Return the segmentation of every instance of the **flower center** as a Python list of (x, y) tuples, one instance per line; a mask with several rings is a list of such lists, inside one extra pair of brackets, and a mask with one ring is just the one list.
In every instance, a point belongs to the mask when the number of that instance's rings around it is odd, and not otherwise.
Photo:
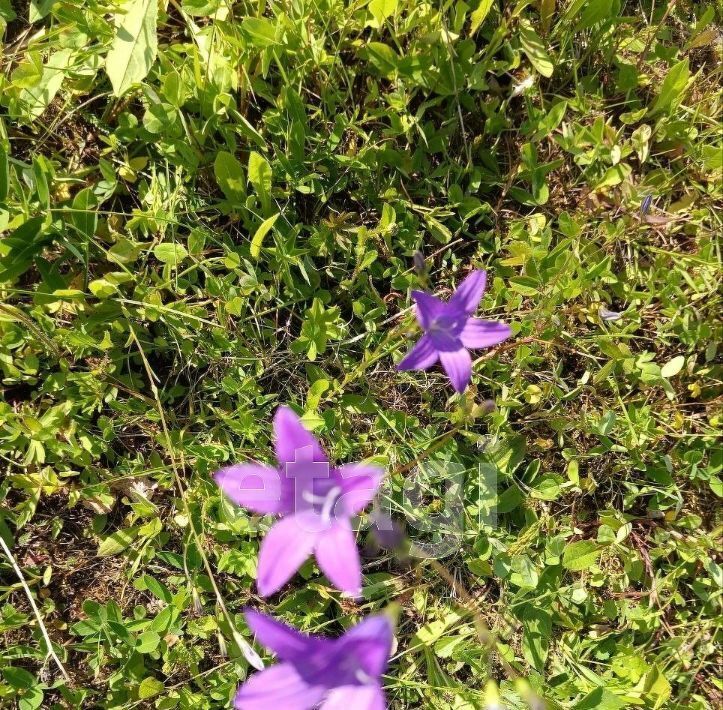
[(441, 315), (429, 323), (428, 332), (432, 337), (438, 346), (456, 344), (460, 332), (464, 323), (463, 319), (456, 317), (452, 317), (449, 315)]
[(356, 670), (355, 675), (356, 679), (363, 685), (369, 684), (373, 682), (373, 678), (363, 670), (359, 668)]
[(333, 486), (323, 495), (317, 495), (312, 491), (304, 491), (302, 494), (303, 499), (314, 507), (321, 506), (320, 515), (323, 522), (326, 523), (330, 521), (331, 517), (331, 513), (338, 499), (342, 489), (338, 486)]

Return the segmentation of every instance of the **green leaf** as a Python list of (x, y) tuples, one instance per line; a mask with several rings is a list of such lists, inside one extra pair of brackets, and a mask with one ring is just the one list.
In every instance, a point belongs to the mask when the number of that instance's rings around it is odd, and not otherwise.
[(249, 154), (248, 171), (248, 180), (252, 184), (265, 208), (270, 200), (270, 194), (272, 183), (272, 171), (271, 167), (265, 158), (259, 152), (253, 151)]
[(49, 55), (46, 63), (42, 69), (40, 80), (25, 88), (19, 94), (19, 104), (30, 118), (38, 118), (50, 104), (61, 87), (73, 55), (72, 50), (68, 49), (62, 49)]
[(95, 279), (89, 282), (88, 288), (95, 297), (102, 299), (106, 299), (118, 292), (115, 285), (103, 278), (100, 279)]
[(571, 571), (582, 571), (590, 568), (596, 563), (600, 553), (600, 550), (595, 542), (588, 540), (580, 540), (566, 545), (563, 554), (562, 563), (565, 568)]
[(119, 530), (113, 533), (101, 541), (96, 554), (101, 557), (113, 556), (120, 553), (128, 547), (138, 535), (140, 528), (138, 526)]
[(673, 358), (661, 368), (661, 376), (665, 378), (670, 378), (678, 374), (682, 369), (685, 363), (685, 357), (681, 355)]
[(364, 45), (364, 51), (369, 62), (384, 76), (388, 76), (392, 74), (396, 71), (399, 61), (399, 57), (393, 49), (387, 45), (381, 42), (369, 42)]
[(579, 463), (575, 458), (568, 463), (567, 470), (567, 476), (569, 481), (575, 485), (579, 485), (580, 480), (579, 475)]
[(174, 243), (162, 243), (154, 247), (153, 252), (156, 258), (163, 263), (176, 267), (188, 257), (188, 253), (186, 249), (182, 244)]
[(626, 707), (626, 703), (613, 693), (602, 687), (598, 687), (589, 693), (576, 704), (574, 706), (574, 710), (619, 710)]
[(653, 701), (652, 705), (655, 710), (662, 707), (670, 697), (672, 690), (670, 683), (657, 664), (643, 677), (645, 697)]
[(73, 200), (71, 218), (73, 224), (82, 235), (89, 238), (94, 235), (97, 227), (98, 217), (96, 209), (98, 204), (98, 201), (91, 188), (84, 188), (78, 192)]
[(46, 17), (54, 5), (59, 0), (31, 0), (28, 15), (29, 22), (34, 23)]
[(158, 4), (157, 0), (131, 0), (116, 17), (116, 32), (105, 62), (106, 72), (111, 82), (115, 96), (121, 96), (134, 85), (142, 81), (147, 75), (157, 56), (157, 26)]
[(548, 78), (553, 75), (554, 65), (551, 58), (546, 49), (542, 40), (527, 22), (522, 22), (520, 30), (520, 40), (522, 48), (533, 66), (541, 75)]
[(212, 17), (219, 9), (223, 0), (183, 0), (182, 6), (184, 11), (189, 15), (195, 17)]
[(578, 25), (579, 30), (588, 29), (610, 18), (618, 15), (620, 7), (619, 0), (587, 0)]
[(228, 200), (237, 204), (244, 203), (246, 196), (246, 190), (245, 188), (246, 180), (243, 168), (240, 162), (230, 153), (226, 151), (219, 151), (214, 162), (214, 173), (219, 186)]
[(36, 710), (42, 706), (44, 698), (44, 693), (40, 686), (36, 685), (24, 692), (18, 703), (18, 710)]
[(620, 162), (619, 164), (608, 168), (600, 181), (594, 185), (595, 189), (599, 189), (603, 187), (611, 187), (620, 184), (631, 174), (632, 170), (629, 165)]
[(163, 692), (165, 687), (163, 683), (154, 677), (150, 676), (145, 678), (138, 686), (138, 696), (139, 700), (145, 700), (156, 696)]
[(371, 0), (368, 6), (368, 8), (374, 18), (374, 22), (369, 24), (374, 27), (380, 28), (386, 19), (395, 14), (398, 4), (398, 0)]
[(552, 619), (550, 614), (546, 611), (533, 606), (526, 606), (523, 622), (524, 627), (522, 648), (526, 661), (540, 673), (544, 671), (549, 649), (549, 640), (552, 634)]
[(8, 196), (9, 186), (9, 166), (8, 155), (3, 145), (0, 145), (0, 203), (4, 202)]
[(262, 49), (277, 44), (276, 35), (276, 26), (269, 20), (264, 18), (246, 17), (241, 24), (241, 31), (250, 42), (254, 46)]
[(472, 13), (470, 17), (470, 36), (474, 35), (486, 18), (493, 4), (493, 0), (480, 0), (480, 1), (477, 7)]
[(278, 213), (264, 220), (261, 225), (257, 229), (251, 242), (250, 251), (252, 257), (257, 258), (260, 256), (263, 240), (266, 235), (272, 228), (279, 216), (279, 213)]
[(12, 281), (29, 269), (33, 262), (33, 258), (48, 244), (52, 241), (52, 236), (45, 234), (42, 230), (44, 219), (40, 217), (34, 217), (17, 228), (10, 236), (0, 239), (0, 282)]
[(540, 122), (534, 137), (538, 140), (550, 135), (559, 125), (563, 119), (568, 105), (566, 101), (561, 101), (554, 105), (546, 116)]
[(148, 630), (143, 632), (136, 638), (134, 650), (142, 654), (150, 653), (156, 650), (160, 644), (161, 639), (158, 633), (153, 630)]
[(38, 684), (34, 675), (25, 669), (11, 666), (2, 669), (2, 673), (7, 683), (14, 688), (20, 690), (27, 690)]
[(143, 587), (155, 595), (159, 599), (167, 604), (171, 603), (173, 598), (171, 593), (166, 586), (150, 575), (147, 574), (142, 577), (142, 583)]
[(297, 353), (306, 352), (309, 360), (315, 360), (318, 355), (323, 353), (326, 349), (329, 339), (338, 337), (340, 330), (337, 324), (340, 315), (338, 306), (326, 309), (320, 299), (314, 297), (311, 308), (306, 311), (300, 335), (292, 345), (292, 350)]
[(516, 555), (511, 560), (510, 566), (511, 568), (510, 582), (515, 585), (524, 589), (533, 589), (537, 587), (539, 580), (539, 576), (536, 567), (528, 555)]
[(662, 84), (660, 91), (652, 108), (653, 113), (668, 110), (680, 101), (690, 75), (689, 64), (689, 60), (686, 58), (673, 66), (667, 74)]

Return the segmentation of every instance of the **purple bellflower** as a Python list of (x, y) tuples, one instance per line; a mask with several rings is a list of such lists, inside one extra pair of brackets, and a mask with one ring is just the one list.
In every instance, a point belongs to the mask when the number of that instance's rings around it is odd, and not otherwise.
[(472, 368), (470, 349), (492, 347), (511, 336), (510, 326), (501, 322), (484, 320), (473, 317), (482, 298), (486, 285), (486, 271), (477, 269), (464, 279), (447, 303), (422, 291), (411, 291), (416, 304), (416, 318), (425, 333), (396, 367), (400, 370), (427, 370), (439, 360), (456, 391), (461, 393), (465, 390), (471, 378)]
[(369, 616), (338, 639), (306, 635), (266, 615), (248, 610), (245, 615), (247, 623), (259, 642), (274, 652), (282, 662), (255, 674), (240, 687), (235, 698), (234, 707), (240, 710), (305, 710), (318, 707), (322, 710), (384, 710), (387, 705), (379, 677), (385, 672), (392, 645), (393, 635), (391, 623), (384, 615)]
[(290, 579), (308, 557), (313, 553), (321, 570), (338, 589), (355, 596), (360, 595), (362, 582), (360, 560), (351, 519), (365, 508), (373, 498), (384, 474), (380, 468), (360, 463), (333, 468), (317, 440), (302, 424), (298, 416), (289, 407), (279, 407), (273, 421), (277, 468), (251, 462), (223, 468), (214, 475), (215, 481), (232, 501), (259, 514), (274, 514), (283, 516), (270, 529), (263, 540), (259, 553), (257, 583), (260, 594), (264, 596), (274, 594)]

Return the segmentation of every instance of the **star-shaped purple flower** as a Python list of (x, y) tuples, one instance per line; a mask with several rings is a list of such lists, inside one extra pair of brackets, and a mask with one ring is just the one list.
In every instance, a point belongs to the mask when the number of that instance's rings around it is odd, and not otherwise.
[(486, 287), (486, 271), (477, 270), (467, 276), (447, 303), (423, 291), (413, 291), (412, 296), (416, 303), (416, 317), (424, 332), (422, 337), (396, 367), (400, 370), (427, 370), (439, 360), (456, 391), (461, 393), (465, 390), (471, 378), (472, 362), (469, 349), (492, 347), (511, 336), (511, 327), (501, 322), (484, 320), (473, 317), (479, 305)]
[(305, 710), (318, 707), (322, 710), (385, 710), (386, 703), (380, 677), (385, 671), (392, 646), (393, 634), (391, 622), (383, 615), (370, 616), (337, 639), (306, 635), (261, 613), (248, 610), (245, 615), (247, 623), (260, 642), (275, 653), (283, 662), (255, 674), (238, 689), (234, 705), (238, 710)]
[(261, 514), (277, 514), (283, 516), (267, 533), (261, 545), (258, 562), (257, 585), (261, 595), (268, 596), (279, 590), (294, 574), (312, 552), (321, 570), (338, 589), (356, 596), (361, 593), (361, 566), (351, 519), (365, 508), (374, 497), (384, 473), (379, 467), (362, 464), (349, 464), (333, 469), (318, 441), (302, 424), (298, 416), (289, 407), (279, 407), (273, 422), (276, 455), (279, 469), (252, 462), (223, 468), (214, 475), (215, 481), (233, 502)]

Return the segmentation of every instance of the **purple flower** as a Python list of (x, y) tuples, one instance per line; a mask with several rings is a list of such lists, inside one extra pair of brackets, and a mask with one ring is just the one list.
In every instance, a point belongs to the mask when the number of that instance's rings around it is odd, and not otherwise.
[(318, 441), (302, 424), (298, 416), (289, 407), (279, 407), (273, 421), (276, 457), (279, 469), (255, 463), (239, 464), (222, 469), (215, 474), (215, 481), (233, 502), (261, 514), (277, 514), (283, 516), (268, 532), (261, 545), (258, 563), (257, 585), (261, 595), (268, 596), (279, 590), (293, 575), (312, 552), (321, 570), (336, 587), (353, 595), (361, 593), (361, 566), (351, 519), (365, 508), (374, 496), (383, 476), (383, 471), (377, 467), (363, 464), (350, 464), (332, 469)]
[(599, 309), (599, 314), (602, 320), (609, 322), (613, 322), (619, 320), (623, 317), (622, 313), (611, 310), (602, 305)]
[(487, 321), (472, 317), (478, 307), (486, 287), (486, 271), (476, 269), (461, 283), (450, 300), (446, 303), (431, 295), (421, 291), (413, 291), (412, 296), (416, 303), (416, 317), (424, 332), (422, 337), (397, 366), (401, 370), (426, 370), (439, 360), (457, 392), (464, 392), (471, 378), (472, 364), (469, 349), (491, 347), (510, 337), (512, 331), (508, 325), (495, 321)]
[(390, 621), (383, 615), (370, 616), (338, 639), (306, 635), (261, 613), (247, 611), (245, 615), (248, 625), (262, 644), (271, 650), (281, 659), (281, 663), (255, 674), (238, 689), (234, 705), (238, 710), (303, 710), (319, 707), (323, 710), (384, 710), (386, 706), (385, 698), (380, 679), (386, 668), (392, 645), (393, 634)]

